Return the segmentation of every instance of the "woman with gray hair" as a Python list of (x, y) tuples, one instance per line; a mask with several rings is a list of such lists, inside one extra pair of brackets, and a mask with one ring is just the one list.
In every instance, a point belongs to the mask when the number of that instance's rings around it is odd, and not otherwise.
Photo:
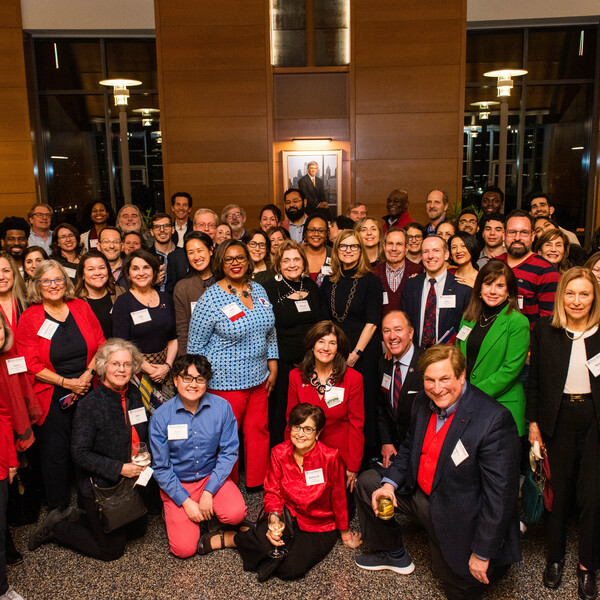
[(74, 298), (73, 284), (61, 264), (53, 260), (41, 262), (28, 284), (28, 300), (31, 305), (21, 316), (17, 329), (17, 356), (24, 357), (28, 375), (43, 408), (42, 424), (37, 436), (40, 444), (41, 465), (47, 501), (50, 508), (66, 508), (69, 502), (70, 444), (74, 402), (89, 390), (95, 373), (95, 353), (105, 340), (100, 324), (89, 306), (85, 301)]
[(71, 449), (73, 458), (78, 470), (78, 487), (85, 514), (81, 516), (75, 508), (51, 511), (43, 522), (32, 532), (29, 542), (29, 549), (34, 550), (42, 544), (51, 541), (56, 541), (89, 556), (106, 561), (114, 560), (122, 556), (128, 540), (143, 536), (146, 529), (146, 515), (109, 533), (105, 533), (96, 509), (92, 484), (102, 487), (113, 487), (121, 477), (137, 478), (146, 467), (132, 462), (142, 443), (147, 445), (148, 421), (139, 390), (129, 383), (133, 374), (140, 370), (143, 359), (140, 353), (132, 343), (118, 338), (111, 338), (101, 346), (96, 355), (96, 367), (101, 383), (78, 403), (75, 414)]

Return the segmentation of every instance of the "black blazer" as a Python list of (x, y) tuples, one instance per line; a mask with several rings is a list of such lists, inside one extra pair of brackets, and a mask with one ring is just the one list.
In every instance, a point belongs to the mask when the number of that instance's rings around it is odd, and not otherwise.
[[(529, 421), (537, 422), (540, 429), (545, 435), (553, 437), (561, 404), (564, 386), (567, 377), (570, 357), (573, 342), (566, 334), (564, 328), (554, 328), (551, 324), (551, 317), (540, 317), (536, 322), (531, 335), (531, 351), (526, 413), (526, 417)], [(594, 377), (588, 370), (598, 426), (600, 429), (600, 381), (598, 377)], [(600, 351), (600, 329), (595, 334), (585, 339), (586, 354), (588, 359), (595, 357)]]
[[(431, 519), (444, 558), (453, 571), (465, 577), (469, 575), (468, 563), (471, 553), (488, 558), (498, 565), (510, 564), (521, 559), (518, 511), (520, 443), (515, 422), (510, 412), (490, 396), (468, 383), (460, 400), (442, 447), (434, 477), (429, 503)], [(414, 402), (409, 434), (388, 469), (382, 474), (398, 484), (397, 494), (412, 494), (416, 488), (419, 464), (424, 438), (432, 413), (426, 393), (420, 392)], [(468, 456), (456, 465), (451, 457), (460, 440)]]
[(298, 180), (298, 188), (303, 199), (306, 199), (307, 203), (306, 208), (306, 213), (309, 215), (316, 212), (318, 204), (322, 202), (326, 202), (323, 180), (319, 177), (315, 177), (315, 185), (313, 185), (310, 175), (306, 174)]
[[(175, 228), (175, 230), (171, 238), (171, 239), (176, 246), (177, 246), (179, 240), (179, 236), (177, 231)], [(192, 231), (193, 231), (193, 225), (192, 220), (188, 217), (187, 223), (186, 234)]]
[(380, 384), (378, 411), (378, 426), (381, 444), (393, 444), (396, 450), (404, 440), (409, 429), (413, 402), (418, 392), (423, 390), (423, 377), (418, 368), (418, 361), (422, 353), (421, 349), (415, 346), (412, 360), (409, 366), (409, 370), (403, 382), (400, 394), (397, 415), (394, 411), (390, 399), (390, 389), (386, 389), (383, 385), (385, 375), (390, 376), (390, 387), (393, 386), (393, 360), (388, 360), (383, 357), (380, 357), (378, 377)]
[[(470, 300), (472, 288), (458, 283), (453, 273), (447, 272), (446, 279), (443, 290), (443, 295), (456, 296), (455, 308), (439, 308), (438, 337), (442, 336), (453, 327), (454, 335), (458, 334), (458, 328), (464, 312)], [(423, 326), (421, 322), (421, 299), (424, 285), (427, 284), (427, 273), (422, 273), (407, 280), (402, 290), (401, 303), (402, 309), (408, 314), (415, 332), (415, 342), (418, 346)]]
[[(120, 394), (101, 384), (90, 392), (78, 402), (74, 417), (71, 444), (71, 453), (77, 469), (77, 478), (79, 490), (84, 497), (93, 498), (89, 477), (93, 477), (94, 483), (102, 487), (108, 487), (116, 484), (124, 463), (131, 462), (132, 443), (131, 426), (126, 423)], [(130, 383), (127, 393), (130, 409), (144, 407), (139, 390)], [(148, 422), (135, 425), (140, 442), (148, 443)]]

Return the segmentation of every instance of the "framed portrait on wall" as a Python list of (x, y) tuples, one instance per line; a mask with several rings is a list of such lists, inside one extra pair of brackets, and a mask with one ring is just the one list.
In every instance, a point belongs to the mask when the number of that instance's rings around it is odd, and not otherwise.
[[(325, 201), (335, 214), (341, 214), (342, 202), (342, 150), (312, 151), (307, 150), (303, 151), (282, 151), (283, 179), (283, 191), (293, 187), (299, 189), (309, 196), (308, 201), (317, 204), (321, 201)], [(316, 163), (317, 170), (315, 174), (312, 163)], [(309, 166), (313, 167), (309, 175)]]

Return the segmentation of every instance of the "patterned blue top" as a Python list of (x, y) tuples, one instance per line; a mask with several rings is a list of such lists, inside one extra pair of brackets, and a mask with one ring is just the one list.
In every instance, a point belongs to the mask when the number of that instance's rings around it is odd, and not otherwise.
[[(253, 281), (251, 295), (253, 302), (253, 310), (249, 309), (243, 305), (237, 296), (227, 293), (217, 284), (211, 285), (200, 298), (192, 313), (189, 330), (187, 353), (203, 355), (210, 361), (214, 373), (209, 389), (226, 391), (247, 389), (263, 383), (268, 375), (267, 360), (279, 358), (273, 309), (264, 288)], [(225, 313), (223, 309), (233, 304), (244, 314), (232, 321)]]

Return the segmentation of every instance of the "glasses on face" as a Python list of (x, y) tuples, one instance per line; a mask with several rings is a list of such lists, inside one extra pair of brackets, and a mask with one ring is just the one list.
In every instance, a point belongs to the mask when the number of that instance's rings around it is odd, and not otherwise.
[(35, 217), (42, 219), (50, 219), (51, 217), (51, 215), (46, 213), (42, 213), (36, 212), (38, 213), (33, 213), (32, 216)]
[(259, 248), (257, 249), (265, 250), (267, 246), (265, 242), (259, 242), (251, 241), (248, 243), (248, 247), (255, 249)]
[(506, 235), (512, 237), (526, 237), (532, 234), (531, 230), (516, 230), (508, 229), (510, 230), (506, 230)]
[(72, 234), (67, 234), (58, 236), (57, 238), (59, 241), (63, 241), (73, 239), (75, 239), (75, 235), (71, 233)]
[(236, 256), (228, 256), (223, 259), (224, 264), (229, 265), (238, 264), (242, 264), (246, 262), (247, 260), (246, 256), (242, 255), (238, 255)]
[(233, 213), (229, 213), (226, 217), (227, 220), (240, 218), (242, 217), (242, 213), (240, 212), (235, 212)]
[(292, 425), (291, 427), (291, 431), (295, 433), (299, 433), (301, 431), (308, 435), (310, 435), (316, 432), (316, 428), (309, 426)]
[(206, 385), (206, 380), (204, 377), (200, 376), (195, 377), (187, 374), (180, 374), (179, 376), (186, 385), (193, 384), (191, 383), (195, 382), (199, 385)]
[(327, 231), (326, 229), (316, 228), (308, 228), (307, 231), (307, 233), (314, 234), (318, 234), (323, 235), (327, 233)]
[(415, 235), (407, 235), (407, 239), (410, 241), (419, 241), (423, 239), (423, 235), (422, 234), (419, 234)]
[(342, 252), (350, 251), (353, 252), (357, 251), (361, 248), (359, 244), (343, 244), (343, 243), (339, 245), (339, 250)]
[(59, 278), (49, 279), (41, 279), (39, 283), (43, 286), (41, 287), (47, 288), (53, 285), (54, 284), (58, 286), (59, 287), (63, 287), (61, 286), (65, 285), (66, 280), (63, 276)]
[(477, 223), (477, 220), (475, 219), (460, 219), (459, 221), (459, 225), (473, 224), (473, 225)]
[(124, 362), (112, 361), (107, 363), (109, 366), (117, 370), (122, 369), (126, 370), (130, 370), (132, 367), (132, 362)]
[(213, 223), (199, 223), (197, 226), (202, 230), (213, 230), (217, 228), (217, 227), (218, 226)]
[(153, 229), (158, 230), (164, 230), (164, 231), (168, 230), (172, 228), (172, 225), (170, 224), (164, 224), (162, 225), (155, 225), (154, 224)]
[(105, 246), (117, 246), (121, 244), (121, 241), (119, 240), (102, 240), (100, 243), (100, 245)]

